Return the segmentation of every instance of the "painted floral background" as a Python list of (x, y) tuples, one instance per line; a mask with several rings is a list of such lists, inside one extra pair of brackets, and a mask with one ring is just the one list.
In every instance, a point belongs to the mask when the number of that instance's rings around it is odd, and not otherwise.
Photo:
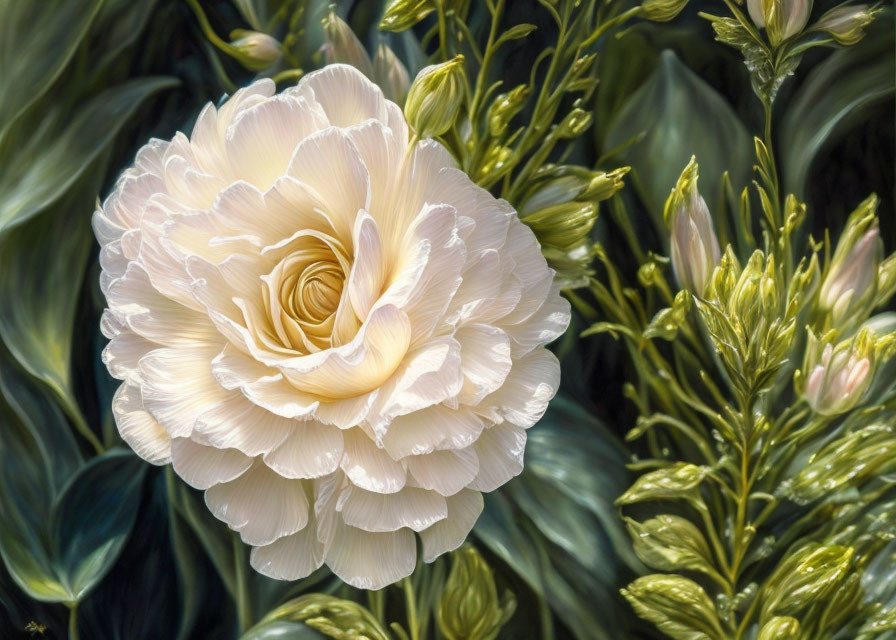
[[(892, 357), (896, 351), (896, 181), (894, 177), (896, 46), (893, 4), (843, 5), (826, 0), (456, 0), (0, 0), (0, 638), (180, 639), (366, 638), (383, 640), (530, 638), (835, 639), (896, 637), (896, 382)], [(422, 139), (462, 176), (442, 202), (476, 193), (475, 212), (498, 206), (531, 242), (532, 273), (556, 273), (537, 304), (554, 305), (526, 326), (530, 350), (550, 349), (560, 366), (559, 390), (547, 364), (530, 385), (541, 404), (505, 398), (492, 422), (517, 424), (522, 441), (499, 481), (466, 485), (483, 492), (482, 510), (464, 544), (429, 563), (423, 535), (416, 564), (366, 583), (325, 564), (299, 580), (277, 580), (255, 570), (248, 541), (178, 465), (143, 450), (114, 413), (115, 369), (103, 352), (114, 332), (100, 318), (115, 302), (100, 274), (117, 274), (99, 218), (143, 144), (200, 129), (200, 113), (262, 78), (279, 93), (332, 64), (349, 65), (353, 83), (391, 101), (413, 144)], [(535, 274), (518, 295), (522, 306), (533, 297)], [(506, 274), (527, 268), (520, 248)], [(333, 92), (334, 109), (357, 98)]]

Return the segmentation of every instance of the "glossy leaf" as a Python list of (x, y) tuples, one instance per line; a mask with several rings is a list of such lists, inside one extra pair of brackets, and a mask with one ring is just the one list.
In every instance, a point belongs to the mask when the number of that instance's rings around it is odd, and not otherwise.
[[(0, 150), (0, 159), (6, 168), (0, 176), (0, 238), (10, 229), (42, 211), (63, 196), (107, 146), (144, 100), (158, 91), (175, 86), (176, 80), (167, 76), (133, 80), (99, 94), (73, 114), (70, 105), (51, 101), (41, 110), (39, 119), (28, 118), (30, 126), (22, 126), (11, 132)], [(15, 162), (16, 157), (31, 158), (30, 162)], [(88, 217), (92, 207), (92, 201), (83, 214)]]
[(54, 504), (50, 521), (51, 541), (60, 575), (73, 599), (79, 600), (96, 585), (114, 564), (132, 529), (139, 509), (146, 465), (131, 452), (113, 451), (93, 459), (72, 479)]
[[(781, 121), (781, 142), (782, 168), (785, 187), (801, 198), (805, 197), (806, 186), (812, 164), (824, 149), (849, 130), (850, 123), (858, 122), (868, 108), (893, 97), (896, 86), (896, 63), (892, 54), (893, 31), (892, 27), (883, 29), (874, 37), (869, 37), (860, 46), (848, 47), (834, 53), (814, 69), (796, 93)], [(892, 24), (892, 16), (880, 19)]]
[(657, 574), (640, 577), (622, 591), (623, 595), (627, 598), (639, 616), (654, 623), (665, 635), (676, 640), (722, 640), (727, 637), (724, 633), (710, 598), (699, 584), (682, 576)]
[(727, 170), (737, 191), (747, 184), (750, 176), (752, 141), (743, 124), (728, 104), (718, 93), (678, 60), (674, 53), (667, 50), (662, 53), (658, 67), (637, 91), (633, 93), (619, 110), (609, 128), (605, 148), (611, 149), (641, 137), (619, 155), (619, 162), (632, 166), (631, 181), (659, 227), (665, 199), (691, 156), (696, 156), (701, 168), (700, 188), (711, 207), (720, 199), (721, 175)]
[(24, 2), (17, 0), (1, 0), (0, 8), (0, 97), (0, 141), (19, 115), (40, 98), (60, 74), (82, 40), (102, 3), (102, 0), (87, 0), (83, 2), (73, 2), (69, 0), (42, 0), (38, 2)]

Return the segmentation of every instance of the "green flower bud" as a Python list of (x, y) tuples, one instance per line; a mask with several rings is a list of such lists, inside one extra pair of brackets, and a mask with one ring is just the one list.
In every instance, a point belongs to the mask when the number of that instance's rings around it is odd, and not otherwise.
[(706, 468), (687, 463), (680, 462), (658, 470), (647, 473), (639, 477), (631, 487), (621, 496), (614, 503), (619, 506), (650, 500), (659, 500), (691, 497), (693, 492), (703, 480), (706, 474)]
[(557, 130), (557, 137), (564, 139), (574, 138), (585, 132), (592, 123), (592, 114), (579, 108), (575, 108), (569, 112), (560, 124)]
[(528, 85), (520, 85), (507, 93), (501, 94), (492, 102), (487, 117), (490, 135), (497, 138), (505, 133), (509, 122), (524, 106), (531, 91)]
[(787, 39), (801, 32), (806, 25), (811, 11), (812, 0), (747, 0), (747, 6), (750, 16), (757, 27), (766, 28), (773, 44)]
[(252, 71), (261, 71), (267, 69), (280, 59), (282, 54), (280, 42), (266, 34), (258, 32), (237, 30), (232, 34), (235, 38), (230, 44), (235, 50), (234, 57), (246, 68)]
[(284, 622), (301, 622), (328, 637), (337, 639), (362, 638), (370, 640), (389, 640), (391, 636), (379, 623), (371, 612), (357, 603), (324, 594), (307, 594), (289, 601), (270, 612), (243, 637), (247, 639), (269, 637), (268, 632), (276, 629)]
[(670, 638), (708, 639), (720, 639), (726, 637), (719, 620), (712, 602), (702, 587), (693, 581), (678, 575), (654, 575), (642, 576), (620, 591), (640, 617), (652, 622)]
[[(691, 304), (691, 294), (683, 289), (677, 293), (673, 301), (672, 307), (662, 309), (654, 315), (643, 334), (644, 339), (660, 338), (669, 341), (674, 340), (678, 333), (679, 328), (686, 323)], [(638, 277), (642, 276), (640, 269)]]
[(386, 8), (384, 15), (379, 25), (380, 30), (392, 32), (400, 32), (412, 27), (436, 9), (434, 0), (392, 0)]
[(324, 31), (326, 38), (326, 42), (324, 46), (324, 53), (327, 64), (336, 63), (344, 63), (353, 66), (369, 78), (373, 78), (373, 67), (370, 59), (365, 49), (348, 24), (336, 15), (332, 8), (323, 21)]
[(447, 640), (494, 640), (501, 628), (511, 616), (516, 606), (515, 597), (509, 592), (505, 592), (504, 597), (499, 601), (492, 571), (480, 554), (473, 548), (467, 547), (452, 553), (453, 564), (438, 606), (437, 619), (440, 630)]
[(835, 594), (849, 573), (854, 553), (853, 547), (837, 545), (822, 546), (816, 543), (810, 543), (783, 560), (767, 583), (768, 585), (763, 604), (761, 617), (766, 619), (774, 615), (795, 615), (815, 603), (823, 601)]
[(521, 221), (528, 225), (535, 233), (541, 244), (567, 250), (572, 248), (587, 237), (597, 218), (597, 205), (590, 202), (573, 201), (554, 205), (523, 217)]
[(882, 260), (883, 248), (877, 219), (874, 213), (878, 199), (871, 195), (850, 216), (823, 281), (819, 292), (818, 305), (821, 310), (830, 314), (831, 321), (835, 327), (845, 329), (864, 319), (875, 299), (878, 283), (878, 269)]
[(825, 13), (813, 28), (825, 31), (839, 44), (849, 46), (856, 44), (864, 37), (864, 27), (871, 23), (879, 9), (873, 9), (866, 5), (857, 5), (853, 6), (843, 6), (837, 7)]
[(640, 523), (630, 518), (625, 518), (626, 525), (633, 542), (633, 549), (638, 558), (651, 568), (666, 571), (691, 570), (714, 575), (712, 556), (705, 538), (699, 529), (684, 517), (666, 514), (657, 516)]
[(671, 258), (673, 269), (680, 285), (699, 297), (703, 296), (714, 269), (720, 260), (720, 248), (714, 229), (711, 215), (705, 202), (697, 190), (698, 166), (693, 156), (667, 199), (664, 211), (664, 218), (671, 226)]
[(835, 345), (825, 340), (819, 340), (811, 330), (809, 332), (804, 369), (797, 381), (802, 388), (803, 397), (817, 413), (824, 415), (837, 415), (852, 409), (861, 399), (871, 382), (874, 365), (874, 335), (866, 328), (852, 338)]
[(586, 188), (578, 197), (583, 200), (588, 200), (594, 202), (600, 202), (608, 199), (625, 186), (622, 178), (630, 171), (630, 167), (623, 167), (606, 173), (599, 173), (593, 177)]
[(399, 104), (403, 104), (408, 92), (410, 81), (407, 69), (387, 45), (380, 43), (377, 48), (373, 61), (373, 79), (383, 91), (386, 98)]
[(422, 138), (435, 137), (443, 134), (450, 129), (458, 115), (463, 98), (463, 83), (466, 82), (463, 69), (464, 56), (458, 55), (451, 61), (426, 67), (420, 71), (410, 88), (405, 106), (407, 120), (418, 136)]
[(785, 616), (776, 616), (763, 625), (759, 633), (757, 640), (798, 640), (801, 632), (801, 627), (799, 621), (794, 618)]
[(645, 0), (641, 6), (641, 15), (647, 19), (656, 22), (667, 22), (672, 20), (688, 5), (688, 0)]

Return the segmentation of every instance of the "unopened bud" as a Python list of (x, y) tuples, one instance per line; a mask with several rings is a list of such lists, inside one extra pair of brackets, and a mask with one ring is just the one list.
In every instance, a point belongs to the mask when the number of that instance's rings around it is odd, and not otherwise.
[(440, 631), (449, 640), (490, 640), (496, 637), (500, 629), (512, 615), (516, 605), (515, 600), (510, 592), (506, 592), (503, 600), (499, 601), (492, 571), (481, 556), (475, 549), (468, 547), (452, 553), (453, 564), (438, 606), (437, 618)]
[(280, 59), (282, 54), (280, 42), (265, 33), (239, 30), (232, 35), (236, 37), (230, 44), (236, 51), (234, 55), (243, 66), (252, 71), (261, 71), (267, 69)]
[(793, 617), (783, 616), (776, 616), (763, 625), (759, 633), (757, 640), (797, 640), (801, 634), (801, 627), (799, 621)]
[(412, 27), (436, 9), (434, 0), (392, 0), (387, 6), (379, 26), (380, 30), (392, 32), (400, 32)]
[(405, 112), (409, 123), (420, 138), (435, 137), (441, 135), (450, 129), (458, 115), (463, 98), (463, 84), (465, 80), (463, 68), (464, 56), (458, 55), (451, 61), (426, 67), (419, 72), (410, 88), (405, 106)]
[(623, 178), (630, 171), (630, 167), (623, 167), (606, 173), (599, 173), (593, 177), (586, 188), (578, 197), (583, 200), (598, 202), (606, 200), (610, 198), (624, 186)]
[(801, 32), (807, 23), (811, 7), (811, 0), (747, 0), (747, 5), (750, 16), (757, 27), (766, 28), (773, 44), (787, 39)]
[(575, 108), (568, 113), (559, 126), (557, 133), (558, 137), (563, 138), (574, 138), (585, 132), (592, 122), (592, 114), (579, 108)]
[(331, 9), (328, 15), (324, 18), (323, 23), (326, 40), (324, 47), (325, 57), (327, 64), (336, 63), (348, 64), (356, 68), (369, 78), (373, 79), (373, 67), (365, 49), (348, 24), (336, 15), (335, 11)]
[(527, 85), (520, 85), (509, 92), (499, 95), (493, 102), (489, 109), (487, 119), (488, 119), (489, 133), (494, 137), (500, 137), (506, 130), (509, 122), (524, 106), (531, 90)]
[(864, 27), (872, 22), (877, 11), (871, 9), (868, 5), (838, 6), (824, 14), (815, 26), (816, 29), (826, 31), (839, 44), (846, 46), (854, 45), (864, 37)]
[(525, 216), (520, 220), (531, 228), (542, 245), (547, 245), (562, 249), (571, 249), (586, 237), (595, 223), (597, 216), (597, 205), (591, 202), (572, 201), (554, 205)]
[(711, 215), (705, 202), (697, 190), (698, 168), (695, 158), (692, 157), (666, 202), (664, 217), (671, 226), (671, 260), (676, 277), (681, 287), (690, 291), (701, 298), (714, 269), (720, 260), (721, 254)]
[(850, 217), (836, 250), (819, 292), (818, 306), (821, 310), (830, 313), (834, 326), (848, 325), (869, 311), (877, 292), (878, 269), (882, 259), (883, 247), (880, 237), (878, 221), (874, 214), (877, 202), (876, 197), (872, 196), (860, 205)]
[(399, 104), (403, 104), (408, 92), (410, 81), (407, 69), (387, 45), (380, 43), (373, 59), (373, 79), (382, 90), (387, 98)]
[(667, 22), (672, 20), (687, 6), (688, 0), (645, 0), (641, 6), (641, 15), (647, 19), (656, 22)]
[(874, 349), (874, 336), (869, 330), (862, 330), (853, 338), (835, 345), (819, 340), (810, 330), (804, 371), (805, 379), (803, 396), (815, 412), (824, 415), (836, 415), (852, 409), (860, 400), (870, 384), (872, 376)]

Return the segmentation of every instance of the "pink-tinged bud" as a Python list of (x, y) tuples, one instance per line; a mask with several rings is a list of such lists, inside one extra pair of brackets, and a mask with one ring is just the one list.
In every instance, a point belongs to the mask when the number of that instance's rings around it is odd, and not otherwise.
[(243, 66), (252, 71), (261, 71), (267, 69), (280, 59), (282, 54), (280, 42), (271, 36), (258, 32), (239, 31), (240, 36), (229, 44), (236, 49), (235, 56)]
[(836, 345), (828, 343), (822, 347), (815, 336), (810, 332), (805, 372), (807, 376), (803, 396), (815, 412), (825, 415), (836, 415), (852, 409), (859, 401), (871, 382), (872, 375), (873, 339), (870, 333), (862, 331), (854, 338)]
[(812, 5), (811, 0), (747, 0), (747, 7), (751, 18), (756, 26), (760, 28), (766, 28), (773, 43), (785, 40), (801, 32), (807, 24)]
[(666, 204), (665, 216), (671, 225), (670, 249), (672, 266), (679, 284), (699, 297), (702, 297), (713, 271), (720, 261), (721, 255), (720, 248), (709, 209), (697, 189), (697, 162), (692, 158), (669, 197)]
[(877, 291), (878, 272), (883, 253), (883, 246), (880, 235), (878, 222), (873, 212), (877, 199), (869, 199), (853, 213), (838, 244), (829, 268), (820, 288), (818, 303), (820, 310), (830, 313), (833, 326), (844, 328), (855, 320), (861, 321), (872, 305)]
[(864, 35), (864, 27), (872, 22), (877, 11), (864, 4), (862, 5), (836, 7), (824, 14), (815, 26), (816, 29), (826, 31), (839, 44), (846, 46), (854, 45), (861, 40)]
[(353, 66), (369, 78), (373, 80), (373, 67), (369, 56), (361, 43), (347, 23), (337, 16), (332, 9), (323, 21), (326, 42), (323, 47), (327, 64), (336, 63), (343, 63)]

